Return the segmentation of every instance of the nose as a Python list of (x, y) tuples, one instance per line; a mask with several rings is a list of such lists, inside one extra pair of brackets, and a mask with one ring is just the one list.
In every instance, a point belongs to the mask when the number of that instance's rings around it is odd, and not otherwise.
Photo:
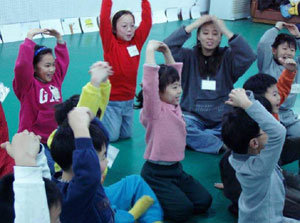
[(277, 100), (279, 103), (281, 99), (281, 97), (278, 93)]
[(182, 92), (182, 87), (179, 87), (178, 90), (178, 94), (181, 94)]
[(51, 72), (54, 72), (55, 70), (55, 66), (51, 66), (50, 69)]

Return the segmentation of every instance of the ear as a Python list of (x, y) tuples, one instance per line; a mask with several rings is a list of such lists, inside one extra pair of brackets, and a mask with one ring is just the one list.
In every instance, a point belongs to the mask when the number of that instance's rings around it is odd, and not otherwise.
[(254, 150), (257, 150), (259, 146), (259, 142), (257, 138), (252, 138), (249, 143), (249, 147)]
[(272, 54), (275, 55), (276, 55), (277, 51), (277, 49), (272, 47)]

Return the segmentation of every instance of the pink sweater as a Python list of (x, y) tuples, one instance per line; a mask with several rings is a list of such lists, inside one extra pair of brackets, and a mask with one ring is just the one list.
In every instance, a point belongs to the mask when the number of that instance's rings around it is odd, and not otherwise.
[(34, 71), (33, 62), (35, 42), (26, 38), (20, 47), (19, 52), (14, 71), (15, 75), (13, 82), (13, 88), (15, 93), (21, 104), (21, 107), (19, 117), (19, 126), (18, 133), (26, 129), (40, 135), (42, 138), (41, 142), (46, 143), (49, 135), (57, 126), (54, 115), (54, 105), (62, 102), (61, 90), (61, 86), (67, 71), (69, 63), (69, 56), (66, 44), (57, 44), (55, 48), (55, 53), (56, 57), (55, 62), (56, 70), (51, 82), (47, 83), (42, 83), (34, 77)]
[[(159, 82), (158, 76), (159, 66), (153, 66), (145, 64), (144, 66), (143, 87), (143, 99), (144, 97), (143, 108), (140, 117), (140, 121), (146, 129), (146, 142), (147, 146), (144, 155), (144, 159), (155, 161), (161, 161), (172, 162), (184, 160), (184, 154), (186, 143), (186, 134), (185, 123), (182, 117), (182, 112), (180, 106), (175, 106), (161, 101), (159, 95)], [(178, 72), (181, 76), (182, 63), (177, 63), (172, 65)]]

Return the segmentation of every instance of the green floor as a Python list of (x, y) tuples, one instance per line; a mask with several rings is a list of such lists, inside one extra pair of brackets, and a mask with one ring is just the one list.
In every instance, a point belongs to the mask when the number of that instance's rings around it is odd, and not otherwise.
[[(191, 151), (187, 151), (185, 160), (183, 161), (184, 169), (202, 183), (209, 191), (213, 197), (213, 203), (211, 208), (206, 215), (194, 217), (189, 222), (217, 223), (220, 222), (237, 222), (235, 218), (230, 215), (227, 209), (229, 203), (223, 195), (222, 191), (216, 190), (213, 186), (214, 182), (220, 181), (218, 163), (220, 156), (204, 154)], [(87, 34), (79, 34), (72, 36), (65, 36), (64, 38), (68, 45), (70, 56), (70, 64), (66, 78), (64, 82), (62, 90), (64, 99), (81, 92), (81, 88), (89, 79), (88, 69), (91, 64), (96, 61), (103, 58), (103, 52), (101, 46), (101, 42), (98, 33), (89, 33)], [(110, 184), (116, 182), (124, 176), (131, 174), (139, 174), (144, 161), (143, 156), (145, 145), (144, 137), (145, 133), (144, 129), (139, 122), (139, 111), (135, 111), (133, 136), (132, 139), (120, 141), (112, 144), (121, 150), (112, 168), (108, 173), (105, 184)], [(20, 42), (0, 44), (0, 69), (1, 75), (0, 82), (11, 88), (11, 92), (3, 103), (3, 105), (8, 123), (10, 139), (17, 130), (18, 124), (19, 102), (13, 92), (12, 85), (14, 64), (16, 59)], [(252, 47), (255, 49), (260, 37), (270, 26), (251, 22), (250, 20), (241, 20), (233, 22), (225, 22), (229, 29), (244, 36)], [(153, 25), (149, 39), (163, 40), (166, 37), (174, 30), (181, 25), (190, 23), (191, 21), (175, 22)], [(255, 62), (243, 77), (237, 82), (236, 86), (241, 86), (245, 79), (258, 72)], [(52, 48), (55, 43), (54, 39), (42, 39), (35, 41), (39, 44), (44, 44)], [(195, 32), (192, 37), (185, 45), (191, 48), (195, 43)], [(294, 111), (300, 113), (300, 97), (299, 95)], [(284, 167), (290, 170), (296, 171), (296, 163)], [(140, 66), (138, 78), (138, 83), (140, 83), (142, 75), (142, 70)], [(144, 63), (144, 51), (142, 51), (141, 63)], [(159, 57), (158, 62), (162, 63), (162, 57)], [(222, 43), (227, 43), (224, 39)]]

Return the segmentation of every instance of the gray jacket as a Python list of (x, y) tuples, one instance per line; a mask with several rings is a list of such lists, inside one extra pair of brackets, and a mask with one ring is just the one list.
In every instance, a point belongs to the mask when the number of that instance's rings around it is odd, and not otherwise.
[(283, 177), (277, 164), (280, 156), (285, 138), (286, 130), (258, 101), (255, 101), (246, 111), (249, 116), (258, 123), (260, 127), (268, 136), (268, 141), (264, 149), (262, 149), (259, 155), (245, 155), (233, 153), (229, 158), (229, 162), (236, 172), (237, 178), (241, 185), (242, 191), (239, 200), (239, 223), (279, 223), (283, 222), (283, 211), (285, 195), (285, 191), (283, 181)]
[[(273, 27), (265, 32), (261, 38), (258, 44), (257, 52), (258, 58), (257, 64), (258, 66), (259, 72), (268, 74), (274, 77), (278, 80), (282, 72), (285, 68), (277, 63), (276, 62), (273, 57), (272, 50), (272, 46), (271, 46), (274, 42), (279, 32), (275, 27)], [(298, 118), (291, 109), (295, 104), (298, 95), (294, 93), (290, 93), (286, 100), (281, 106), (279, 112), (280, 121), (281, 121), (287, 126), (294, 123)], [(298, 71), (296, 76), (294, 82), (300, 84), (300, 78), (299, 74), (300, 68), (300, 56), (296, 60), (298, 68)], [(300, 48), (300, 39), (296, 39), (297, 47)]]
[(233, 88), (233, 84), (242, 76), (255, 60), (256, 56), (252, 49), (247, 43), (242, 36), (237, 35), (229, 41), (229, 47), (219, 49), (224, 52), (221, 65), (215, 77), (211, 77), (210, 80), (216, 80), (216, 91), (201, 89), (203, 79), (200, 75), (198, 58), (197, 53), (197, 48), (184, 48), (183, 45), (191, 36), (191, 34), (186, 32), (184, 27), (180, 27), (167, 38), (163, 41), (169, 46), (176, 62), (183, 62), (182, 81), (183, 92), (180, 105), (184, 113), (194, 115), (206, 122), (207, 125), (215, 125), (221, 122), (223, 114), (227, 109), (224, 103), (227, 99), (230, 92)]

